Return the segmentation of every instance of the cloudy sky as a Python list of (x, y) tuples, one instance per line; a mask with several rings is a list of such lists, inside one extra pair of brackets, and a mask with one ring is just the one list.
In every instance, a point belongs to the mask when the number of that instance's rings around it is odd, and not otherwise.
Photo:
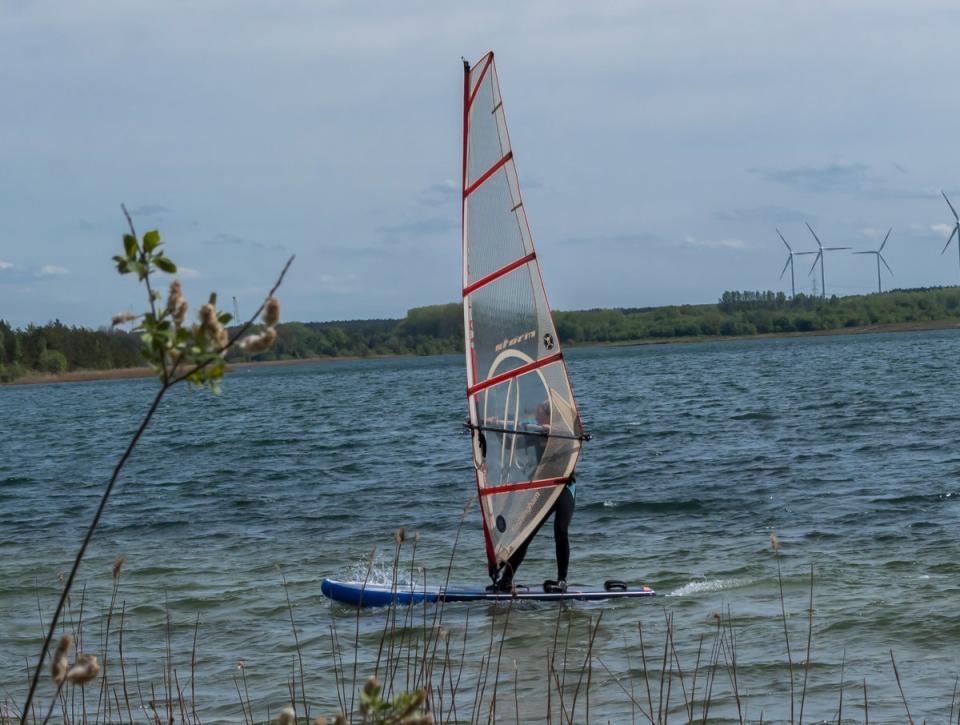
[[(462, 63), (494, 48), (521, 183), (551, 302), (557, 309), (712, 302), (726, 289), (789, 289), (789, 274), (778, 280), (787, 252), (775, 234), (778, 226), (797, 251), (815, 248), (803, 222), (811, 223), (825, 244), (874, 250), (889, 226), (894, 227), (885, 254), (896, 275), (883, 285), (907, 287), (960, 283), (957, 251), (939, 256), (953, 220), (939, 190), (960, 201), (960, 95), (956, 91), (960, 5), (941, 2), (509, 2), (358, 2), (209, 0), (198, 2), (0, 0), (0, 316), (18, 325), (54, 319), (98, 327), (120, 310), (143, 307), (134, 281), (116, 276), (109, 257), (120, 250), (125, 202), (140, 231), (159, 228), (194, 300), (214, 289), (249, 311), (290, 254), (298, 255), (281, 295), (288, 321), (402, 316), (409, 307), (458, 300)], [(827, 258), (827, 292), (850, 295), (876, 290), (874, 258), (837, 252)], [(808, 257), (797, 263), (797, 290), (812, 291)]]

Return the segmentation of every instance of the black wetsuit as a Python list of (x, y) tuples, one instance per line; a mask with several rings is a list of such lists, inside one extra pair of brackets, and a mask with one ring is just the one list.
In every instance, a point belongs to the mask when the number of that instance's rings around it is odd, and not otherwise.
[[(554, 520), (554, 533), (558, 573), (558, 579), (564, 581), (567, 577), (570, 554), (568, 531), (575, 509), (575, 493), (571, 485), (566, 485), (554, 504), (551, 510)], [(533, 533), (511, 556), (503, 567), (498, 583), (499, 588), (508, 587), (512, 582), (514, 575), (524, 558), (529, 544), (546, 521), (550, 514), (547, 514)]]

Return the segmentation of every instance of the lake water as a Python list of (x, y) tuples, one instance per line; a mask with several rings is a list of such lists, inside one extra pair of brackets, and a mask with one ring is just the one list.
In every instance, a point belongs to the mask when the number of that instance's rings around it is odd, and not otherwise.
[[(798, 710), (804, 671), (812, 570), (813, 620), (804, 720), (836, 720), (843, 688), (843, 720), (862, 722), (865, 680), (871, 722), (907, 721), (890, 658), (892, 651), (912, 717), (946, 722), (960, 665), (960, 416), (958, 412), (960, 331), (567, 350), (570, 373), (586, 428), (593, 436), (579, 465), (570, 580), (590, 584), (614, 577), (655, 587), (656, 599), (587, 605), (502, 607), (449, 605), (442, 611), (452, 650), (467, 646), (461, 686), (472, 704), (482, 657), (498, 652), (504, 622), (497, 721), (540, 720), (559, 703), (547, 683), (547, 660), (557, 634), (571, 661), (584, 661), (587, 626), (603, 614), (593, 647), (589, 709), (591, 722), (644, 720), (625, 692), (647, 706), (638, 626), (652, 670), (662, 665), (666, 616), (672, 616), (676, 656), (688, 687), (702, 640), (701, 670), (709, 658), (719, 616), (734, 631), (738, 683), (746, 720), (784, 721), (790, 718), (790, 679), (781, 606), (786, 610)], [(227, 377), (220, 396), (185, 388), (171, 393), (124, 473), (79, 576), (70, 617), (79, 620), (82, 589), (85, 648), (96, 652), (116, 556), (126, 556), (118, 600), (126, 602), (124, 654), (143, 682), (162, 683), (167, 636), (179, 682), (187, 693), (194, 625), (199, 616), (194, 689), (203, 720), (242, 720), (235, 678), (242, 674), (258, 720), (283, 707), (295, 647), (285, 595), (290, 594), (314, 714), (338, 711), (331, 624), (340, 640), (345, 669), (352, 672), (355, 631), (359, 628), (360, 681), (371, 671), (387, 614), (333, 606), (319, 594), (323, 576), (363, 576), (364, 562), (376, 546), (375, 578), (390, 578), (396, 528), (407, 528), (402, 567), (431, 582), (443, 581), (464, 507), (474, 490), (468, 438), (462, 436), (465, 379), (460, 356), (309, 364), (241, 370)], [(112, 467), (148, 405), (155, 381), (131, 380), (0, 388), (0, 700), (22, 701), (28, 661), (35, 659), (55, 596)], [(453, 582), (486, 583), (478, 510), (468, 511), (452, 560)], [(536, 539), (517, 579), (534, 585), (555, 574), (550, 527)], [(713, 684), (711, 722), (737, 721), (728, 668), (719, 669)], [(673, 721), (685, 720), (678, 679), (669, 700)], [(39, 701), (47, 702), (53, 687), (45, 679)], [(771, 549), (771, 532), (781, 541), (779, 557)], [(575, 720), (587, 717), (581, 693)]]

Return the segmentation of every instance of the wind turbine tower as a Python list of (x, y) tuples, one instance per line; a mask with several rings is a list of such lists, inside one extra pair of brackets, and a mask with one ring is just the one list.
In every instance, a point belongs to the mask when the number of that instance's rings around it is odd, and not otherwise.
[(819, 261), (821, 268), (821, 294), (824, 299), (826, 296), (825, 277), (824, 268), (824, 252), (829, 251), (849, 250), (852, 247), (823, 247), (821, 241), (808, 223), (806, 223), (809, 230), (817, 242), (818, 248), (814, 262), (811, 268), (811, 274)]
[(885, 236), (878, 250), (853, 252), (856, 254), (872, 254), (876, 256), (877, 264), (878, 293), (882, 292), (880, 262), (881, 264), (881, 260), (893, 277), (893, 271), (882, 256), (882, 251), (892, 231), (892, 226)]
[(960, 254), (960, 217), (945, 193), (940, 191), (951, 210), (956, 220), (954, 227), (946, 244), (941, 253), (941, 255), (945, 253), (955, 235), (958, 236), (958, 254)]

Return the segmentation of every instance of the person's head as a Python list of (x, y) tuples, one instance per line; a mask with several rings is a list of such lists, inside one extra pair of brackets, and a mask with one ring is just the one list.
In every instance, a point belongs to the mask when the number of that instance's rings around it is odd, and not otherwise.
[(541, 425), (549, 424), (550, 418), (550, 406), (548, 401), (545, 401), (537, 406), (535, 414), (537, 423)]

